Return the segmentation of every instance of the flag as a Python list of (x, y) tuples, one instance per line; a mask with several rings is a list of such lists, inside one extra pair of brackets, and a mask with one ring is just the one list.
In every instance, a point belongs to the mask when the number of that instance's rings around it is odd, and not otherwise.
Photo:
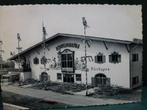
[(10, 55), (13, 56), (13, 52), (10, 52)]
[(86, 17), (82, 17), (83, 26), (86, 28), (90, 27), (89, 26), (88, 27), (87, 22), (85, 18)]
[(1, 42), (0, 40), (0, 44), (3, 44), (2, 40)]
[(11, 51), (10, 54), (12, 56), (16, 55), (14, 54), (16, 53)]
[(43, 23), (42, 24), (42, 28), (43, 36), (43, 40), (47, 39), (46, 38), (47, 33), (45, 27)]
[(21, 41), (20, 35), (21, 34), (17, 33), (17, 37), (18, 41)]

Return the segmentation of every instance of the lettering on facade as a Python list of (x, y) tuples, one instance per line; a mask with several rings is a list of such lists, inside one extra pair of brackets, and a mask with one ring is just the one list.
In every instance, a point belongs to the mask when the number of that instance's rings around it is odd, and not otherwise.
[(77, 50), (80, 46), (80, 44), (74, 43), (64, 43), (56, 47), (56, 49), (57, 51), (61, 49), (62, 48), (68, 47), (77, 48)]
[(110, 71), (110, 68), (105, 68), (95, 67), (91, 67), (91, 71), (102, 71), (102, 72), (106, 71)]

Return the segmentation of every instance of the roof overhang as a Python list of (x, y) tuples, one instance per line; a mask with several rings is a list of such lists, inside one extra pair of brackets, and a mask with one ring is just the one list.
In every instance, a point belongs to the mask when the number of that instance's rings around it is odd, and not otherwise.
[[(98, 37), (90, 36), (86, 36), (88, 39), (93, 40), (101, 41), (115, 43), (126, 44), (130, 44), (135, 42), (124, 40), (113, 39), (107, 38)], [(59, 36), (67, 37), (78, 38), (83, 39), (86, 37), (84, 35), (80, 35), (68, 34), (62, 33), (58, 33), (54, 35), (45, 40), (45, 43), (48, 42), (53, 39)], [(41, 46), (43, 43), (43, 41), (40, 42), (34, 45), (29, 48), (26, 49), (18, 54), (15, 55), (9, 58), (8, 60), (14, 60), (18, 58), (18, 56), (21, 56), (31, 51), (31, 50)]]

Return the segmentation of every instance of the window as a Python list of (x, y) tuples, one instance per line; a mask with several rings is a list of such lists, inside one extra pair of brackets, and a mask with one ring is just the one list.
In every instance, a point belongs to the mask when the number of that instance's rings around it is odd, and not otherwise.
[(73, 61), (72, 54), (63, 54), (61, 55), (62, 63), (62, 67), (65, 68), (67, 67), (68, 69), (68, 67), (71, 68), (73, 67)]
[(39, 64), (39, 60), (36, 56), (33, 60), (34, 65), (35, 64)]
[(132, 61), (134, 62), (139, 60), (139, 58), (138, 54), (132, 54)]
[(71, 51), (67, 49), (63, 51), (61, 55), (61, 63), (62, 71), (73, 71), (74, 67), (74, 56), (73, 51)]
[(47, 59), (44, 55), (41, 59), (41, 64), (46, 64), (47, 63)]
[(110, 55), (109, 56), (109, 62), (114, 63), (120, 63), (121, 61), (121, 55), (119, 53), (115, 52), (114, 52)]
[(140, 77), (136, 76), (132, 78), (132, 85), (135, 85), (139, 83), (139, 78)]
[(61, 73), (57, 73), (57, 80), (62, 80), (62, 77)]
[(95, 56), (95, 63), (104, 63), (105, 61), (105, 56), (101, 53), (99, 53), (99, 54)]
[(81, 74), (76, 74), (76, 81), (81, 81)]
[(43, 82), (47, 82), (49, 80), (49, 76), (46, 72), (42, 72), (40, 76), (40, 81)]

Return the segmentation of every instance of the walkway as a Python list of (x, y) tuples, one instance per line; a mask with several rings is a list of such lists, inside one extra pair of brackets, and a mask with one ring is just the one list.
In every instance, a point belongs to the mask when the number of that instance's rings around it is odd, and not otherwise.
[(99, 105), (112, 104), (116, 104), (131, 103), (131, 101), (120, 100), (110, 99), (105, 99), (95, 98), (83, 96), (75, 95), (67, 95), (54, 92), (50, 91), (40, 90), (29, 88), (25, 88), (17, 87), (9, 85), (5, 86), (2, 86), (2, 90), (4, 91), (11, 92), (22, 95), (29, 96), (36, 98), (38, 98), (49, 101), (53, 101), (62, 103), (72, 106), (82, 106)]
[[(81, 95), (85, 96), (86, 94), (86, 92), (87, 90), (83, 90), (83, 91), (72, 93), (76, 95)], [(88, 89), (88, 94), (89, 93), (94, 93), (94, 88), (90, 88), (92, 89)]]

